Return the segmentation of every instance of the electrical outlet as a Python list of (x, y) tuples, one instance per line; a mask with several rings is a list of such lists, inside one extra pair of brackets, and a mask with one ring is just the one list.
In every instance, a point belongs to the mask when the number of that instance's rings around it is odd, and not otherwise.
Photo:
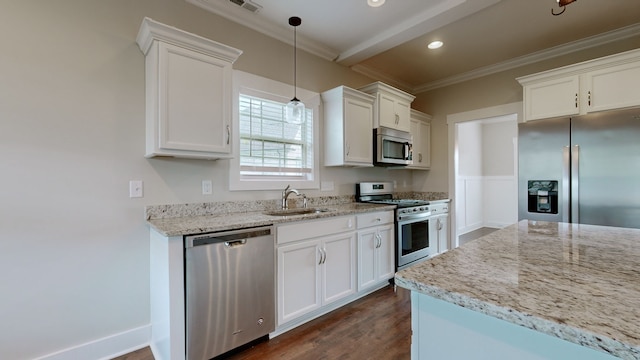
[(131, 180), (129, 184), (129, 194), (130, 198), (142, 198), (143, 196), (143, 181), (139, 180)]
[(212, 181), (210, 180), (203, 180), (202, 183), (202, 194), (205, 195), (212, 195)]

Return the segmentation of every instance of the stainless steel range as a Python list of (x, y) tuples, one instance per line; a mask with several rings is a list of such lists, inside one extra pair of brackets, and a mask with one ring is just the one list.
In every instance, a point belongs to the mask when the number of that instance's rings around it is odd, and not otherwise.
[(427, 258), (436, 253), (436, 244), (430, 241), (429, 220), (431, 214), (428, 201), (409, 199), (394, 199), (392, 194), (393, 188), (393, 182), (364, 182), (356, 184), (356, 200), (362, 202), (398, 205), (395, 211), (396, 255), (396, 270), (400, 270)]

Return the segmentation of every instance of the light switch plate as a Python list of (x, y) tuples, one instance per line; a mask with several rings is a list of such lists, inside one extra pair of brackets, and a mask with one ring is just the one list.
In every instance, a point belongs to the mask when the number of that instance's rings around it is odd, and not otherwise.
[(143, 196), (143, 181), (139, 180), (131, 180), (129, 184), (129, 194), (130, 198), (142, 198)]
[(210, 180), (202, 180), (202, 194), (205, 195), (212, 195), (212, 181)]

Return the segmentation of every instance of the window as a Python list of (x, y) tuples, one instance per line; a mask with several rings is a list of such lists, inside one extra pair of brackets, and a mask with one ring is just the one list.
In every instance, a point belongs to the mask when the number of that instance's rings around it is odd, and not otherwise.
[(293, 180), (306, 180), (308, 175), (313, 172), (313, 112), (308, 108), (305, 115), (305, 122), (301, 124), (292, 124), (285, 121), (285, 104), (240, 93), (239, 98), (239, 109), (240, 149), (239, 153), (241, 177), (268, 178), (289, 178)]
[(298, 88), (298, 94), (307, 108), (305, 115), (305, 122), (301, 124), (288, 123), (285, 119), (285, 107), (293, 90), (292, 86), (238, 71), (234, 71), (234, 157), (230, 163), (230, 190), (282, 190), (288, 185), (300, 189), (319, 188), (318, 163), (318, 135), (319, 95)]

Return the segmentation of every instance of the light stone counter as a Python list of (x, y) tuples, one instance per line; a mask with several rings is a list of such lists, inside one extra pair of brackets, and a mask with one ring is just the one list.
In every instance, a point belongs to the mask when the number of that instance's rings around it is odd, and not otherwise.
[(407, 289), (562, 339), (625, 359), (640, 359), (640, 230), (577, 224), (538, 222), (525, 220), (397, 273), (395, 279), (397, 285)]
[(187, 215), (179, 217), (152, 219), (147, 220), (151, 227), (164, 236), (177, 236), (203, 233), (269, 225), (288, 222), (316, 219), (336, 216), (347, 215), (366, 212), (386, 211), (395, 209), (395, 205), (384, 205), (360, 203), (346, 203), (335, 205), (329, 205), (316, 207), (327, 211), (300, 215), (282, 216), (265, 215), (264, 211), (230, 212), (220, 212), (208, 215)]
[[(355, 195), (343, 195), (341, 196), (330, 196), (312, 197), (308, 199), (308, 207), (329, 210), (324, 212), (290, 216), (276, 216), (263, 214), (266, 211), (279, 209), (281, 205), (280, 200), (229, 201), (201, 203), (159, 205), (147, 206), (145, 210), (145, 218), (151, 227), (164, 236), (177, 236), (268, 225), (287, 222), (306, 220), (368, 212), (391, 210), (395, 209), (395, 205), (387, 205), (360, 203), (355, 202)], [(433, 202), (448, 202), (447, 194), (439, 192), (409, 192), (393, 194), (395, 198), (406, 198), (426, 200)], [(290, 197), (288, 203), (291, 208), (298, 208), (302, 206), (300, 197)]]

